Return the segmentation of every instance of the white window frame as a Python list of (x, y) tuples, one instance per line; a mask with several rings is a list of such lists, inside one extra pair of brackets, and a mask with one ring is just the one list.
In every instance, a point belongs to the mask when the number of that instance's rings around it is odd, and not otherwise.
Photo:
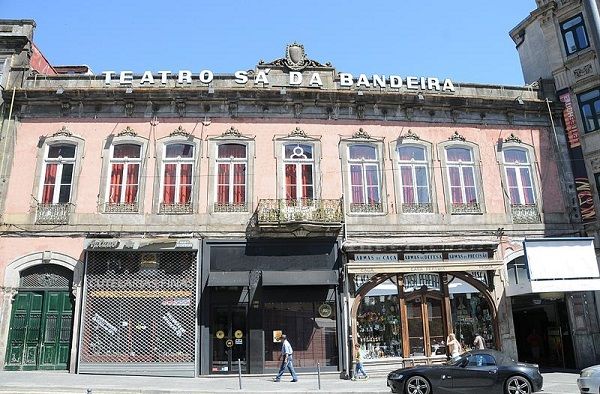
[[(382, 183), (380, 157), (378, 147), (370, 143), (358, 142), (349, 144), (347, 148), (348, 166), (348, 177), (350, 189), (350, 204), (361, 204), (367, 206), (377, 204), (383, 204), (382, 191)], [(360, 166), (362, 185), (362, 192), (363, 202), (357, 202), (353, 201), (353, 196), (352, 169), (353, 166)], [(374, 188), (374, 186), (367, 186), (367, 167), (373, 167), (376, 169), (377, 181), (376, 187), (378, 192), (378, 200), (372, 204), (368, 202), (368, 190)], [(372, 149), (375, 153), (375, 159), (365, 159), (364, 157), (360, 159), (355, 159), (351, 158), (351, 148), (357, 146), (366, 146)]]
[[(142, 160), (144, 152), (143, 145), (137, 142), (119, 141), (120, 142), (111, 144), (108, 163), (108, 175), (106, 187), (106, 204), (123, 204), (128, 203), (124, 201), (126, 195), (125, 191), (126, 191), (128, 173), (130, 165), (134, 164), (138, 164), (137, 190), (135, 199), (132, 203), (138, 204), (140, 200), (140, 181), (142, 174), (143, 167), (142, 166)], [(120, 201), (116, 202), (110, 202), (110, 195), (111, 183), (113, 164), (118, 164), (123, 163), (124, 165), (123, 169), (122, 182), (120, 186)], [(118, 145), (135, 145), (139, 147), (140, 157), (136, 158), (128, 158), (130, 157), (118, 158), (114, 158), (114, 148)]]
[[(56, 142), (51, 144), (45, 144), (44, 149), (44, 154), (43, 167), (41, 173), (38, 195), (38, 201), (42, 204), (45, 182), (45, 178), (48, 165), (53, 164), (57, 164), (57, 171), (55, 176), (55, 180), (52, 201), (50, 204), (62, 204), (71, 203), (73, 195), (73, 191), (77, 159), (78, 155), (78, 144), (71, 142)], [(63, 166), (66, 164), (73, 164), (68, 202), (59, 202), (60, 192), (62, 184), (62, 178)], [(51, 146), (70, 145), (74, 147), (74, 157), (70, 158), (64, 158), (60, 156), (57, 158), (49, 158), (48, 155)]]
[[(529, 153), (527, 149), (521, 149), (513, 147), (504, 148), (502, 152), (502, 157), (504, 169), (504, 173), (506, 181), (506, 185), (508, 190), (508, 195), (511, 205), (535, 205), (537, 202), (537, 197), (533, 175), (533, 171), (529, 157)], [(508, 169), (515, 169), (517, 185), (517, 189), (519, 197), (519, 202), (513, 202), (511, 199), (510, 186), (508, 183)], [(525, 203), (525, 195), (524, 190), (525, 188), (522, 183), (521, 173), (526, 169), (530, 172), (528, 173), (531, 191), (533, 196), (533, 203)], [(524, 163), (511, 163), (507, 162), (505, 156), (506, 152), (512, 150), (519, 151), (524, 153), (527, 161)]]
[[(408, 202), (404, 202), (404, 192), (405, 186), (403, 182), (402, 171), (402, 167), (409, 167), (411, 171), (413, 183), (410, 185), (413, 190), (414, 204), (431, 204), (431, 186), (430, 181), (428, 151), (425, 146), (414, 144), (397, 144), (395, 151), (399, 173), (400, 199), (403, 204)], [(428, 201), (419, 201), (418, 186), (416, 182), (416, 167), (423, 167), (425, 170), (427, 194), (428, 194)], [(413, 158), (409, 160), (400, 160), (400, 149), (405, 148), (406, 147), (417, 148), (422, 150), (424, 154), (424, 160), (417, 160)]]
[[(296, 201), (309, 200), (313, 200), (316, 198), (315, 173), (315, 149), (314, 144), (303, 142), (284, 142), (282, 145), (283, 171), (284, 192), (286, 200), (291, 200), (287, 195), (287, 177), (286, 166), (291, 165), (295, 166), (296, 182), (295, 186), (296, 190)], [(286, 146), (296, 146), (297, 148), (304, 149), (300, 146), (307, 146), (311, 148), (312, 159), (304, 158), (290, 158), (286, 157)], [(302, 182), (302, 167), (309, 164), (311, 168), (311, 175), (312, 183), (309, 185), (312, 189), (312, 196), (302, 196), (302, 191), (304, 186)]]
[[(219, 203), (234, 204), (233, 200), (234, 194), (234, 170), (236, 164), (245, 164), (244, 179), (244, 204), (248, 205), (248, 171), (249, 167), (248, 152), (248, 145), (242, 142), (232, 141), (224, 141), (216, 145), (215, 159), (216, 157), (215, 176), (216, 176), (214, 194), (214, 202)], [(229, 168), (229, 172), (228, 187), (229, 185), (228, 200), (225, 202), (219, 202), (218, 198), (219, 180), (219, 167), (223, 164), (228, 164)], [(223, 158), (219, 157), (219, 147), (223, 145), (239, 145), (244, 147), (245, 151), (245, 158), (235, 158), (231, 157), (227, 158)]]
[[(461, 146), (453, 145), (444, 147), (447, 170), (447, 177), (450, 195), (449, 196), (451, 204), (470, 204), (474, 202), (467, 201), (466, 192), (467, 185), (465, 185), (463, 169), (470, 168), (472, 172), (473, 182), (474, 183), (473, 187), (475, 191), (475, 203), (478, 204), (480, 200), (479, 198), (478, 181), (474, 158), (474, 153), (472, 148), (467, 146)], [(453, 192), (452, 194), (453, 187), (450, 174), (450, 168), (459, 168), (460, 189), (463, 202), (453, 201)], [(471, 161), (464, 162), (460, 159), (457, 161), (450, 161), (448, 158), (448, 149), (456, 149), (454, 148), (469, 150)]]
[[(165, 179), (165, 169), (168, 164), (176, 164), (175, 187), (174, 204), (179, 204), (181, 181), (181, 169), (182, 165), (190, 165), (192, 169), (191, 176), (191, 185), (189, 201), (185, 203), (191, 203), (194, 195), (194, 183), (196, 152), (196, 145), (192, 143), (185, 143), (181, 141), (170, 141), (166, 144), (165, 142), (162, 157), (162, 164), (161, 166), (159, 204), (164, 202), (165, 185), (164, 183)], [(183, 157), (179, 156), (174, 158), (167, 158), (167, 148), (171, 145), (187, 145), (192, 147), (192, 157)]]

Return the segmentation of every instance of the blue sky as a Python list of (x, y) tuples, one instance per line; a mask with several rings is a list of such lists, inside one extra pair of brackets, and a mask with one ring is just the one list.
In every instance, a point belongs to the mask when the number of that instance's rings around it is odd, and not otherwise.
[(517, 51), (507, 33), (536, 8), (535, 0), (504, 0), (500, 3), (480, 0), (428, 0), (416, 1), (400, 0), (378, 1), (331, 0), (277, 1), (273, 0), (237, 1), (228, 0), (178, 1), (129, 1), (105, 0), (98, 3), (66, 0), (43, 1), (0, 0), (0, 19), (35, 19), (37, 26), (34, 41), (53, 65), (88, 64), (97, 75), (106, 70), (132, 70), (136, 72), (189, 69), (197, 72), (206, 68), (218, 74), (250, 69), (261, 59), (268, 61), (283, 57), (286, 45), (295, 41), (304, 45), (308, 57), (323, 63), (330, 61), (338, 71), (354, 73), (451, 78), (455, 81), (512, 85), (524, 85)]

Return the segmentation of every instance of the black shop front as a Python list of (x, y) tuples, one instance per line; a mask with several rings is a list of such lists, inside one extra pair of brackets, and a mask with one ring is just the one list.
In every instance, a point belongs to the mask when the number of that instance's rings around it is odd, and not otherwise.
[(198, 312), (200, 329), (199, 344), (201, 365), (200, 374), (259, 373), (272, 373), (279, 367), (280, 344), (277, 339), (282, 333), (286, 334), (294, 349), (296, 370), (315, 371), (318, 364), (322, 370), (338, 370), (340, 339), (338, 334), (340, 322), (339, 284), (340, 270), (337, 241), (331, 238), (313, 239), (307, 240), (283, 239), (233, 240), (205, 240), (203, 247), (200, 303)]

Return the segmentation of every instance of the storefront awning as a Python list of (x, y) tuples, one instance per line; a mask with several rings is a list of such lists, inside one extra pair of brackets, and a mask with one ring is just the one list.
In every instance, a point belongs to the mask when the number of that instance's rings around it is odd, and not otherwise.
[(278, 286), (301, 285), (339, 285), (338, 272), (333, 270), (323, 271), (311, 270), (313, 271), (263, 271), (262, 276), (262, 282), (263, 286)]
[(535, 293), (600, 290), (600, 275), (594, 246), (592, 238), (545, 238), (543, 239), (529, 239), (524, 241), (524, 247), (529, 280), (518, 284), (511, 284), (507, 289), (507, 296)]
[(212, 271), (209, 276), (207, 285), (215, 287), (218, 286), (249, 286), (249, 271), (241, 271), (219, 272)]

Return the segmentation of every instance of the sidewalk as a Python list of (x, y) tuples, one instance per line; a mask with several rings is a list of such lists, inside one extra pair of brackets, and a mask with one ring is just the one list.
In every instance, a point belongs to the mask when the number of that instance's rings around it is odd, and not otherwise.
[[(33, 371), (27, 372), (0, 371), (0, 393), (23, 394), (37, 394), (46, 393), (69, 394), (181, 394), (238, 392), (253, 393), (275, 392), (300, 393), (318, 392), (323, 393), (391, 393), (386, 384), (386, 376), (382, 374), (375, 375), (368, 380), (353, 381), (340, 379), (338, 374), (321, 375), (321, 389), (320, 391), (316, 374), (299, 374), (299, 382), (291, 383), (289, 375), (285, 375), (281, 382), (272, 382), (273, 376), (242, 376), (242, 390), (240, 390), (238, 376), (216, 376), (193, 378), (151, 377), (71, 374), (60, 372)], [(578, 374), (561, 372), (544, 373), (544, 394), (559, 394), (578, 393), (576, 382)]]

